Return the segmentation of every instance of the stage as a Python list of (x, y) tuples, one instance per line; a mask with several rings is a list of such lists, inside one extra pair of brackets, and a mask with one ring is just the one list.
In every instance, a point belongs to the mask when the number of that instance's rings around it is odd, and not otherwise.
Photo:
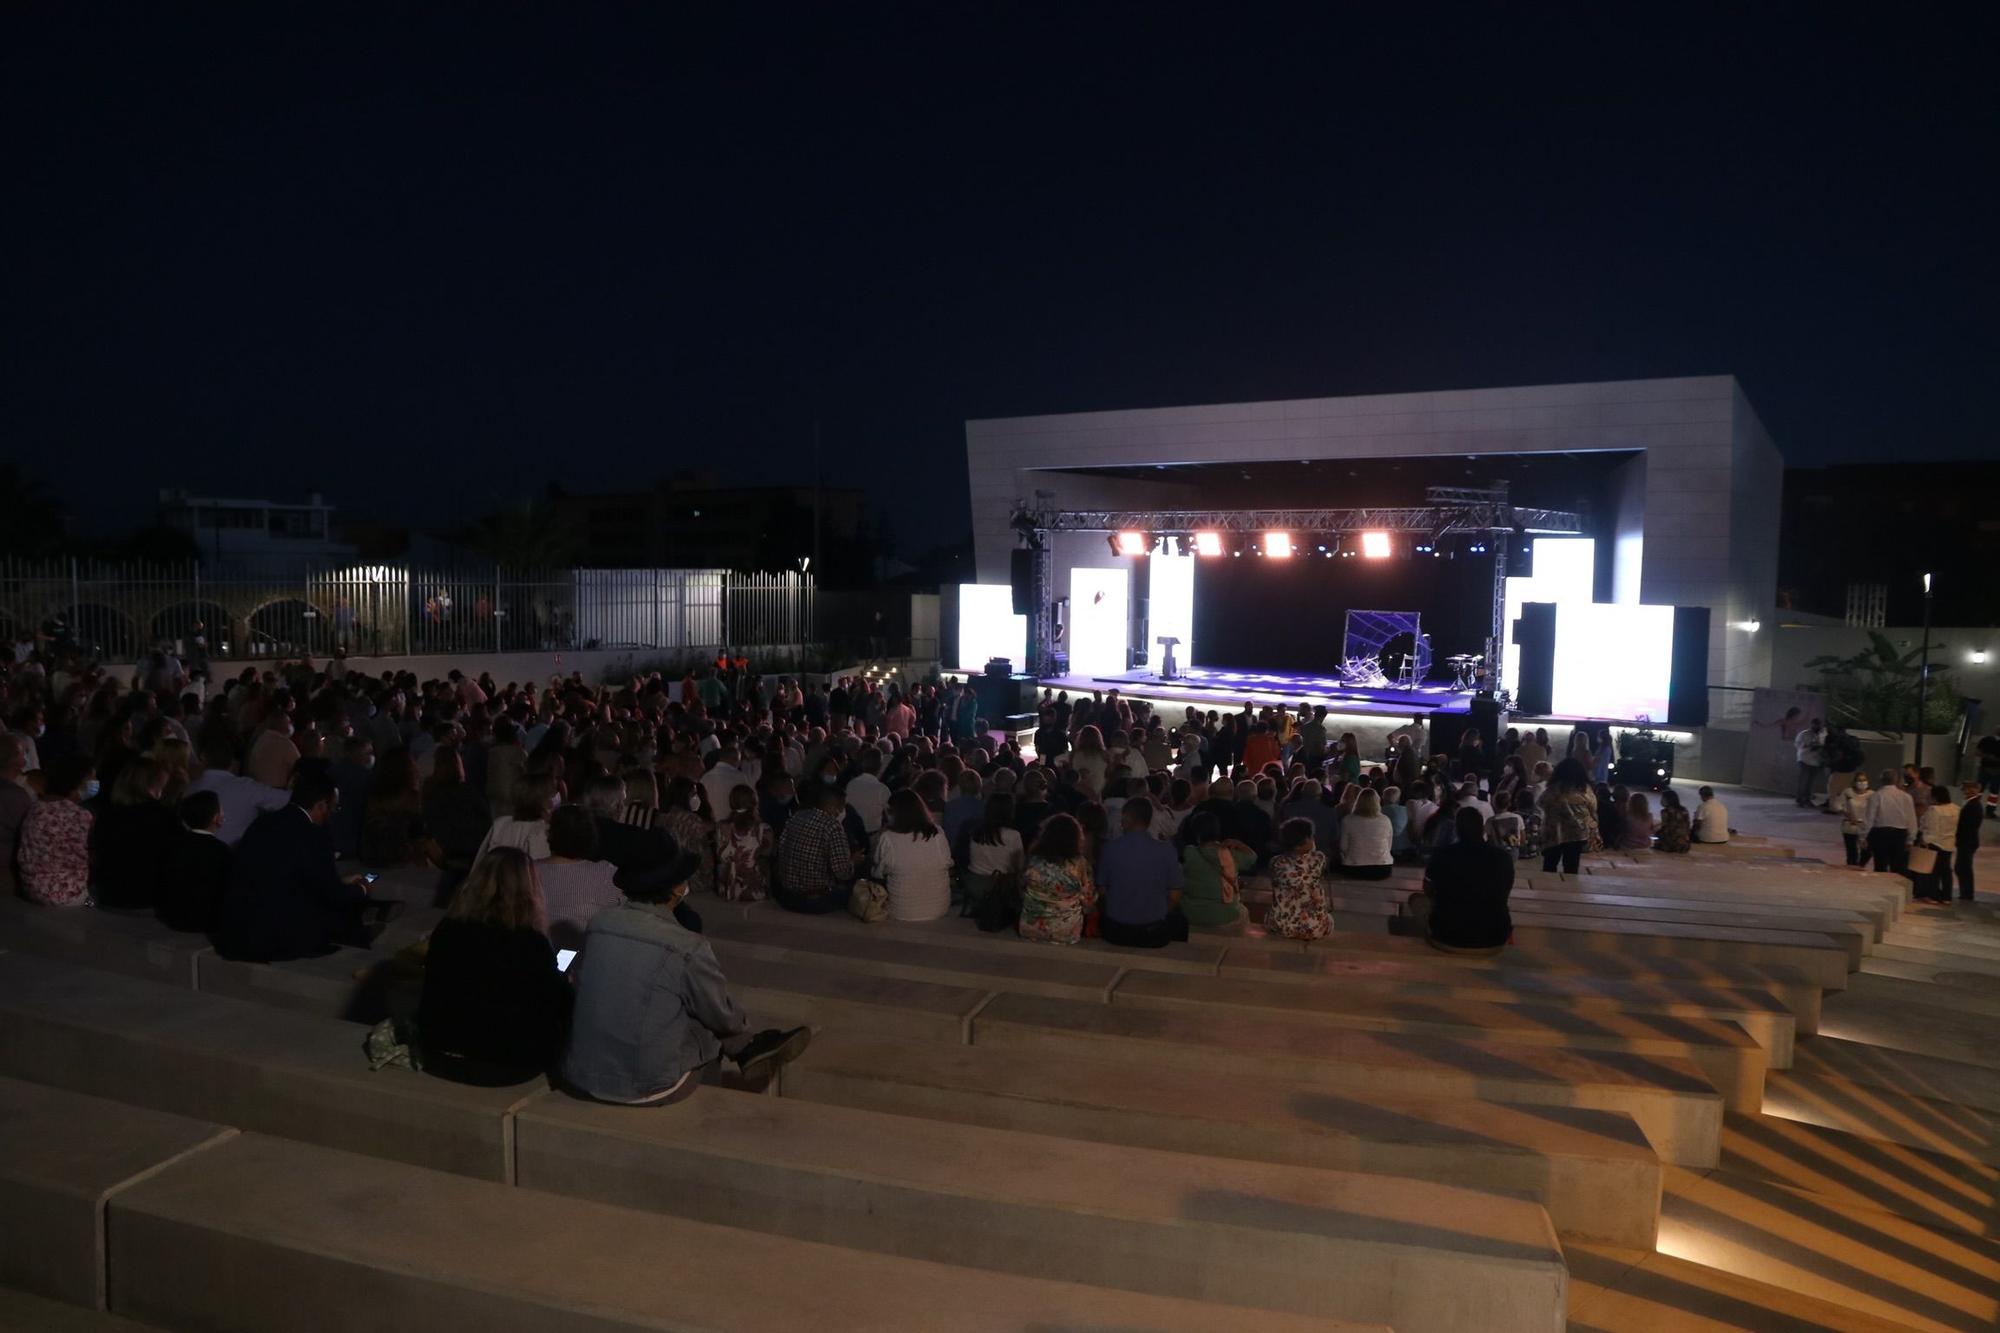
[(1145, 671), (1103, 676), (1064, 675), (1041, 681), (1041, 689), (1068, 690), (1072, 695), (1113, 690), (1161, 705), (1191, 706), (1219, 712), (1235, 711), (1247, 700), (1258, 705), (1325, 705), (1330, 713), (1407, 720), (1417, 714), (1440, 712), (1468, 714), (1471, 695), (1435, 681), (1410, 689), (1387, 687), (1355, 687), (1326, 675), (1259, 671), (1238, 668), (1194, 667), (1169, 682)]

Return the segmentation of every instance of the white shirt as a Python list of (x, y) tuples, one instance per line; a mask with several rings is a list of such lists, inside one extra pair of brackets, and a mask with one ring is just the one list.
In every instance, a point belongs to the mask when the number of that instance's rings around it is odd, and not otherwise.
[(1726, 843), (1729, 839), (1728, 814), (1726, 807), (1718, 800), (1712, 798), (1700, 803), (1696, 810), (1693, 825), (1693, 841), (1705, 843)]
[(1392, 865), (1393, 828), (1387, 817), (1380, 815), (1368, 816), (1349, 814), (1342, 818), (1340, 826), (1340, 860), (1343, 865), (1360, 866)]
[(1023, 840), (1018, 830), (1007, 828), (1001, 830), (999, 844), (986, 844), (973, 839), (968, 842), (968, 873), (976, 875), (991, 875), (1021, 870), (1024, 859)]
[(1913, 798), (1900, 787), (1878, 787), (1871, 790), (1863, 807), (1862, 831), (1865, 835), (1878, 827), (1889, 829), (1901, 829), (1913, 837), (1918, 831), (1918, 823)]
[(733, 764), (723, 761), (716, 764), (703, 775), (701, 782), (707, 796), (710, 810), (716, 819), (722, 819), (730, 810), (729, 797), (732, 790), (738, 785), (752, 785), (745, 774)]
[(261, 812), (282, 809), (289, 803), (289, 794), (286, 790), (265, 785), (222, 768), (206, 769), (188, 784), (187, 793), (214, 792), (220, 801), (222, 820), (217, 836), (226, 844), (235, 845)]
[(1800, 732), (1794, 741), (1796, 759), (1799, 764), (1812, 767), (1821, 766), (1824, 737), (1824, 732), (1810, 728)]
[(1955, 851), (1955, 837), (1959, 811), (1955, 805), (1934, 805), (1927, 809), (1921, 821), (1922, 839), (1925, 844), (1947, 854)]
[(516, 847), (526, 852), (532, 861), (546, 860), (550, 855), (547, 839), (547, 825), (539, 820), (520, 820), (510, 816), (503, 816), (495, 820), (487, 832), (474, 858), (475, 862), (493, 847)]
[(850, 781), (846, 789), (846, 800), (859, 816), (866, 832), (872, 835), (880, 829), (884, 810), (890, 796), (889, 789), (873, 774), (864, 773)]
[(1408, 835), (1413, 841), (1421, 838), (1427, 829), (1429, 823), (1439, 809), (1436, 803), (1426, 799), (1420, 799), (1405, 803), (1408, 813)]
[(891, 920), (925, 921), (943, 918), (950, 910), (950, 875), (952, 856), (948, 841), (940, 831), (927, 839), (918, 834), (902, 834), (886, 831), (876, 837), (873, 862), (875, 873), (888, 890)]

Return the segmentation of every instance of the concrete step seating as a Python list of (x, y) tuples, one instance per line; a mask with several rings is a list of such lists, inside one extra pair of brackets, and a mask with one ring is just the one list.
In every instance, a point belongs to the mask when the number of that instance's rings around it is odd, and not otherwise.
[(1726, 1106), (1751, 1112), (1759, 1108), (1767, 1065), (1765, 1051), (1734, 1023), (1633, 1012), (1584, 1014), (1559, 1005), (1491, 1002), (1450, 997), (1383, 996), (1331, 987), (1304, 987), (1227, 978), (1188, 978), (1139, 973), (1122, 981), (1113, 994), (1113, 1005), (1197, 1013), (1243, 1013), (1346, 1030), (1394, 1034), (1418, 1034), (1472, 1040), (1674, 1057), (1690, 1062), (1723, 1094)]
[(1360, 1083), (1391, 1096), (1486, 1098), (1521, 1105), (1571, 1106), (1622, 1111), (1634, 1119), (1663, 1160), (1700, 1167), (1713, 1165), (1718, 1158), (1722, 1097), (1694, 1065), (1681, 1058), (1567, 1050), (1501, 1042), (1341, 1031), (1233, 1014), (1191, 1014), (1110, 1006), (1085, 1007), (1029, 996), (999, 995), (982, 1010), (975, 1024), (975, 1045), (1207, 1071), (1215, 1075), (1277, 1075), (1312, 1089), (1340, 1091)]
[(1566, 980), (1687, 985), (1767, 995), (1793, 1015), (1798, 1036), (1811, 1036), (1820, 1020), (1823, 992), (1817, 984), (1797, 970), (1779, 966), (1720, 963), (1664, 957), (1610, 957), (1510, 947), (1500, 955), (1488, 958), (1441, 953), (1417, 938), (1337, 934), (1296, 955), (1235, 953), (1219, 964), (1219, 975), (1274, 980), (1313, 982), (1344, 976), (1350, 967), (1387, 962), (1416, 965), (1432, 971), (1506, 983), (1519, 976), (1559, 985)]
[(884, 1253), (1263, 1309), (1379, 1320), (1400, 1329), (1453, 1329), (1476, 1311), (1483, 1328), (1542, 1329), (1561, 1304), (1565, 1272), (1548, 1218), (1534, 1203), (1423, 1182), (1078, 1140), (718, 1090), (662, 1112), (594, 1105), (551, 1093), (516, 1115), (518, 1183), (527, 1188)]
[(158, 1325), (144, 1324), (113, 1314), (72, 1305), (7, 1287), (0, 1287), (0, 1330), (17, 1330), (21, 1333), (157, 1333)]
[[(988, 1268), (1018, 1262), (1030, 1236), (1066, 1236), (1070, 1243), (1041, 1257), (1094, 1284), (1350, 1315), (1411, 1328), (1452, 1328), (1435, 1293), (1477, 1288), (1513, 1329), (1558, 1326), (1563, 1282), (1560, 1253), (1545, 1214), (1532, 1202), (1363, 1175), (1185, 1155), (844, 1111), (714, 1090), (666, 1112), (585, 1105), (538, 1086), (476, 1090), (401, 1071), (367, 1072), (356, 1026), (18, 955), (0, 955), (0, 1072), (252, 1129), (504, 1182), (529, 1169), (571, 1193), (629, 1191), (635, 1173), (651, 1172), (650, 1203), (741, 1224), (912, 1254), (936, 1231), (927, 1254), (956, 1253)], [(1289, 1283), (1250, 1262), (1254, 1254), (1281, 1255)], [(1233, 1250), (1218, 1243), (1231, 1226), (1247, 1231)], [(1158, 1181), (1164, 1193), (1147, 1197), (1132, 1181)], [(950, 1220), (986, 1218), (969, 1236)], [(1201, 1255), (1231, 1257), (1211, 1273)], [(1431, 1272), (1424, 1282), (1385, 1277)]]
[(1668, 1254), (1590, 1245), (1571, 1245), (1565, 1248), (1572, 1272), (1571, 1305), (1568, 1333), (1770, 1333), (1906, 1333), (1910, 1325), (1853, 1310), (1845, 1304), (1804, 1296), (1788, 1288), (1759, 1282)]
[[(938, 1326), (941, 1311), (955, 1330), (1142, 1327), (1200, 1333), (1233, 1326), (1305, 1331), (1353, 1324), (929, 1263), (538, 1193), (257, 1134), (246, 1134), (140, 1181), (113, 1198), (109, 1207), (111, 1307), (173, 1328), (278, 1327), (310, 1333), (361, 1328), (397, 1333), (476, 1328), (502, 1333), (603, 1333), (621, 1329), (751, 1331), (808, 1328), (834, 1333)], [(1559, 1312), (1540, 1327), (1561, 1328)]]
[[(1559, 1008), (1560, 1012), (1516, 1015), (1521, 1021), (1505, 1025), (1532, 1033), (1527, 1039), (1545, 1043), (1556, 1039), (1548, 1031), (1582, 1033), (1585, 1045), (1603, 1030), (1578, 1020), (1581, 1015), (1647, 1014), (1732, 1023), (1753, 1036), (1773, 1068), (1789, 1067), (1794, 1034), (1793, 1016), (1767, 996), (1709, 991), (1688, 985), (1676, 993), (1661, 983), (1627, 985), (1579, 979), (1564, 987), (1545, 977), (1506, 974), (1522, 983), (1517, 993), (1498, 983), (1481, 987), (1461, 971), (1392, 964), (1353, 964), (1338, 976), (1339, 985), (1311, 989), (1320, 999), (1274, 991), (1215, 986), (1212, 978), (1117, 968), (1050, 949), (1026, 956), (939, 945), (917, 951), (900, 942), (873, 938), (864, 932), (828, 930), (726, 918), (709, 923), (710, 940), (736, 957), (815, 968), (836, 968), (865, 974), (981, 986), (1016, 993), (1080, 999), (1117, 999), (1123, 994), (1190, 997), (1190, 1004), (1228, 995), (1235, 1006), (1294, 1012), (1319, 1005), (1341, 1008), (1339, 1001), (1366, 991), (1369, 1004), (1389, 1007), (1401, 1001), (1485, 1003)], [(1439, 988), (1452, 981), (1461, 982), (1447, 996)]]
[(1366, 1087), (1309, 1092), (1276, 1075), (1232, 1074), (1224, 1080), (1196, 1070), (987, 1047), (919, 1048), (903, 1042), (834, 1034), (822, 1037), (780, 1080), (781, 1097), (950, 1121), (1211, 1156), (1407, 1177), (1520, 1195), (1542, 1203), (1560, 1235), (1651, 1248), (1657, 1225), (1660, 1160), (1627, 1114), (1547, 1105), (1527, 1108), (1477, 1100), (1391, 1096)]

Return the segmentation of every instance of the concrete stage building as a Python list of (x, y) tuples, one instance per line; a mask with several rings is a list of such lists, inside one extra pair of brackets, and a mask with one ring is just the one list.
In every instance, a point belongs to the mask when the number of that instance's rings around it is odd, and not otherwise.
[[(1417, 503), (1425, 485), (1465, 486), (1510, 482), (1516, 501), (1582, 511), (1597, 542), (1596, 601), (1706, 607), (1709, 611), (1708, 678), (1711, 725), (1740, 729), (1748, 710), (1748, 688), (1769, 685), (1783, 468), (1780, 455), (1734, 376), (1723, 375), (1086, 412), (968, 421), (966, 432), (977, 577), (982, 585), (1007, 585), (1017, 537), (1010, 520), (1024, 506), (1055, 510), (1175, 510)], [(1121, 568), (1100, 532), (1049, 533), (1055, 596), (1071, 586), (1072, 570)], [(1255, 646), (1197, 645), (1196, 662), (1256, 666)]]

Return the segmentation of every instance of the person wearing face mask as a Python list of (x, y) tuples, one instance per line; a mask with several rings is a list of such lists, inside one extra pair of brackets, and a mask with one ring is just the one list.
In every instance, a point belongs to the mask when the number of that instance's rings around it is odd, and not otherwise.
[(45, 769), (44, 796), (23, 822), (18, 853), (22, 896), (45, 905), (63, 907), (87, 905), (90, 867), (89, 844), (94, 817), (82, 804), (96, 797), (99, 789), (94, 766), (82, 757), (67, 757), (50, 763)]
[(289, 713), (275, 710), (268, 718), (252, 744), (246, 763), (246, 773), (251, 779), (269, 787), (280, 788), (288, 786), (301, 755), (293, 739), (293, 723)]
[(1846, 864), (1851, 867), (1866, 867), (1869, 857), (1869, 849), (1863, 840), (1864, 818), (1870, 785), (1867, 774), (1857, 772), (1850, 783), (1832, 800), (1831, 807), (1840, 817), (1842, 834), (1846, 855)]

